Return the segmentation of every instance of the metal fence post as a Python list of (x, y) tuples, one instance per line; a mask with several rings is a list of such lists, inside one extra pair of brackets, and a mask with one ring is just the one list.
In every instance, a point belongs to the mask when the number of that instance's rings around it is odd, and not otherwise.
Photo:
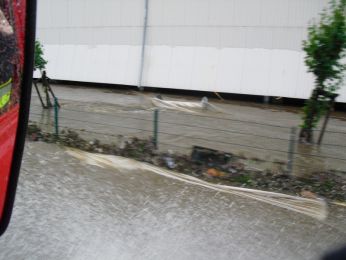
[(293, 158), (295, 146), (296, 132), (296, 127), (292, 127), (291, 130), (290, 135), (288, 155), (287, 171), (290, 175), (291, 174), (293, 169), (293, 165), (294, 157)]
[(55, 96), (54, 99), (54, 120), (55, 132), (56, 136), (59, 136), (59, 120), (58, 122), (59, 117), (58, 112), (59, 114), (59, 105), (58, 100)]
[(159, 111), (160, 110), (156, 109), (154, 111), (154, 120), (153, 124), (154, 129), (153, 136), (153, 142), (156, 149), (158, 148), (158, 125), (159, 115)]

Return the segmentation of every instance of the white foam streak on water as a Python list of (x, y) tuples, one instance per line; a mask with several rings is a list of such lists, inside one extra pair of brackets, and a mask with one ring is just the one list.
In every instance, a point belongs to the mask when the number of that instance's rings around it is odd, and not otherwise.
[(152, 98), (151, 101), (154, 106), (160, 108), (174, 110), (183, 112), (194, 113), (196, 112), (190, 109), (197, 109), (201, 110), (202, 108), (202, 103), (198, 102), (189, 102), (175, 101), (171, 101), (163, 100), (156, 98)]
[(112, 155), (106, 155), (89, 153), (74, 149), (70, 149), (66, 152), (74, 157), (79, 159), (88, 164), (98, 166), (104, 168), (112, 168), (118, 170), (146, 171), (194, 185), (217, 191), (236, 195), (261, 201), (276, 206), (291, 210), (322, 220), (326, 219), (327, 215), (327, 206), (325, 201), (321, 199), (311, 199), (287, 195), (278, 193), (256, 190), (210, 183), (191, 176), (167, 170), (145, 163), (139, 162), (134, 160)]
[(227, 110), (223, 109), (220, 107), (210, 103), (207, 103), (203, 104), (203, 102), (189, 101), (164, 100), (157, 98), (151, 98), (150, 100), (153, 106), (158, 108), (172, 110), (194, 114), (198, 113), (200, 114), (204, 114), (201, 112), (210, 111), (217, 113), (227, 114), (231, 115)]

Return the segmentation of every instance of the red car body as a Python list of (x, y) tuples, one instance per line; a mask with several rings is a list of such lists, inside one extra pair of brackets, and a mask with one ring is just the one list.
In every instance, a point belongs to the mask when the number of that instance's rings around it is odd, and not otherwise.
[(12, 17), (11, 24), (14, 30), (16, 41), (16, 62), (14, 65), (14, 69), (12, 77), (13, 84), (12, 85), (12, 90), (10, 102), (6, 108), (0, 114), (0, 219), (2, 218), (6, 197), (8, 184), (11, 171), (11, 167), (15, 145), (19, 114), (22, 73), (24, 64), (25, 26), (26, 0), (15, 0), (13, 1), (8, 1), (5, 4), (7, 11), (11, 10)]
[(19, 105), (17, 104), (7, 112), (0, 116), (0, 159), (1, 157), (0, 166), (0, 217), (2, 215), (8, 183), (11, 165), (13, 155), (18, 119)]

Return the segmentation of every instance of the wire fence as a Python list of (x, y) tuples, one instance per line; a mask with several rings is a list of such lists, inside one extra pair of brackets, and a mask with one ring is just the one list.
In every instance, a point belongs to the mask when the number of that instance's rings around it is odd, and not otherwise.
[[(73, 129), (88, 138), (94, 138), (103, 139), (107, 142), (117, 142), (120, 136), (144, 138), (152, 138), (159, 150), (170, 150), (185, 153), (190, 153), (193, 146), (201, 146), (212, 149), (235, 154), (249, 159), (264, 162), (286, 164), (288, 172), (330, 169), (342, 170), (346, 168), (346, 132), (338, 131), (325, 131), (325, 142), (320, 146), (313, 144), (299, 144), (298, 139), (299, 132), (294, 125), (292, 127), (245, 120), (235, 118), (210, 115), (206, 114), (167, 110), (151, 109), (144, 110), (138, 115), (132, 113), (118, 112), (96, 112), (91, 110), (62, 107), (57, 111), (44, 110), (38, 105), (33, 103), (30, 115), (30, 120), (44, 127), (46, 131), (54, 131), (58, 133), (62, 129)], [(319, 130), (315, 130), (317, 135)]]

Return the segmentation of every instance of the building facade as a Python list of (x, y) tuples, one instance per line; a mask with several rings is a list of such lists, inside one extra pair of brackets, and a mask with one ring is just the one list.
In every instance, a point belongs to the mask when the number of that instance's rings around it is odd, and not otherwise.
[[(278, 96), (293, 98), (308, 98), (314, 85), (314, 79), (304, 64), (304, 53), (302, 49), (302, 42), (307, 36), (307, 27), (313, 18), (318, 18), (321, 10), (328, 5), (328, 0), (148, 0), (148, 19), (142, 79), (140, 78), (145, 8), (145, 0), (38, 0), (38, 39), (43, 43), (48, 64), (48, 74), (53, 79), (132, 85), (138, 86), (140, 80), (143, 86), (220, 92), (255, 95)], [(346, 86), (340, 92), (339, 102), (346, 102)]]

